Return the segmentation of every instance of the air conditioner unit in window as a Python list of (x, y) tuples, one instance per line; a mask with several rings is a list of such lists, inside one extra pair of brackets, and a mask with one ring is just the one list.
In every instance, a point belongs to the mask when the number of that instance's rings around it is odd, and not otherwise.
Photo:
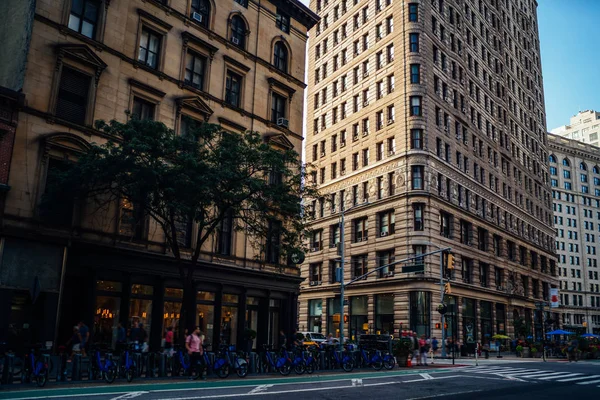
[(369, 130), (364, 130), (363, 132), (363, 136), (367, 136), (369, 134)]
[(466, 109), (464, 106), (462, 109), (463, 114), (464, 113), (466, 113)]
[(311, 250), (311, 252), (315, 252), (319, 251), (319, 248), (317, 247), (312, 247)]
[(394, 276), (394, 272), (389, 272), (385, 274), (385, 277), (392, 277)]
[(356, 141), (360, 138), (359, 137), (358, 134), (357, 134), (353, 136), (353, 140)]
[(365, 107), (369, 105), (369, 101), (367, 100), (363, 102), (363, 106)]
[(389, 119), (388, 121), (388, 125), (390, 125), (394, 123), (394, 119)]
[(321, 157), (325, 156), (326, 155), (325, 151), (322, 151), (321, 153)]
[(204, 18), (203, 15), (196, 12), (192, 12), (192, 19), (193, 19), (198, 22), (202, 23)]
[(386, 231), (382, 231), (381, 233), (380, 231), (380, 236), (383, 237), (388, 236), (388, 232)]
[(330, 246), (330, 248), (337, 248), (337, 245), (339, 244), (335, 243), (331, 243)]
[(449, 127), (448, 126), (444, 126), (444, 130), (445, 132), (449, 132)]
[(340, 147), (345, 147), (346, 146), (346, 142), (344, 141), (343, 140), (340, 144)]
[(235, 37), (232, 37), (231, 40), (233, 44), (237, 45), (241, 44), (239, 42), (239, 39)]
[(277, 125), (280, 126), (287, 128), (289, 127), (289, 120), (285, 118), (278, 118), (277, 121)]
[(340, 172), (340, 176), (341, 174), (342, 176), (346, 174), (346, 171), (345, 170), (341, 170)]
[(388, 154), (391, 156), (395, 154), (395, 151), (393, 150), (389, 150)]
[(318, 285), (318, 281), (310, 281), (310, 286), (316, 286)]

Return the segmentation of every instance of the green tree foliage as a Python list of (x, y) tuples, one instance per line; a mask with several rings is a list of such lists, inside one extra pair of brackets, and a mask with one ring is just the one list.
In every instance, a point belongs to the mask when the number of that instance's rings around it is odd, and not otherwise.
[[(308, 216), (301, 199), (317, 196), (315, 189), (304, 181), (305, 170), (297, 153), (290, 149), (276, 148), (268, 143), (257, 132), (233, 133), (212, 124), (190, 124), (185, 135), (178, 135), (160, 122), (132, 119), (126, 123), (98, 121), (95, 127), (113, 139), (102, 145), (95, 145), (65, 172), (57, 178), (55, 187), (49, 189), (45, 201), (49, 203), (68, 194), (81, 198), (93, 198), (96, 203), (109, 204), (127, 199), (133, 204), (137, 214), (154, 221), (164, 231), (166, 243), (177, 263), (178, 272), (184, 286), (184, 301), (182, 322), (189, 326), (195, 323), (195, 296), (194, 271), (200, 268), (198, 261), (207, 241), (217, 233), (224, 220), (231, 218), (233, 230), (243, 230), (254, 247), (264, 251), (270, 223), (274, 219), (281, 221), (281, 241), (275, 245), (283, 263), (292, 250), (302, 249)], [(185, 240), (186, 233), (182, 226), (190, 226), (189, 221), (194, 221), (193, 243)]]

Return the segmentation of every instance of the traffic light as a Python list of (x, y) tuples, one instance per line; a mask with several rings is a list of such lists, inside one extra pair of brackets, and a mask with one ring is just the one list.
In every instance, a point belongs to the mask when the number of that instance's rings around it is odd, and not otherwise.
[(444, 329), (448, 329), (448, 324), (446, 323), (444, 323)]
[(435, 325), (435, 329), (441, 329), (441, 323), (436, 323)]
[(344, 316), (344, 323), (348, 323), (349, 319), (348, 315), (346, 313)]
[(444, 284), (444, 292), (447, 294), (451, 294), (451, 287), (449, 282)]
[(446, 268), (450, 270), (456, 269), (455, 268), (454, 261), (455, 263), (454, 255), (451, 253), (447, 253)]

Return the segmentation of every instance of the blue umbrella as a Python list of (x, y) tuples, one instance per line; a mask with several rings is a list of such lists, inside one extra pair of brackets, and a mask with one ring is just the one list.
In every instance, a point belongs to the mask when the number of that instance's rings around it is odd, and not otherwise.
[(586, 334), (581, 335), (581, 337), (588, 337), (599, 338), (600, 336), (600, 335), (597, 335), (585, 333)]
[(562, 330), (558, 329), (560, 330), (555, 330), (547, 333), (547, 335), (571, 335), (575, 333), (571, 332), (570, 332)]

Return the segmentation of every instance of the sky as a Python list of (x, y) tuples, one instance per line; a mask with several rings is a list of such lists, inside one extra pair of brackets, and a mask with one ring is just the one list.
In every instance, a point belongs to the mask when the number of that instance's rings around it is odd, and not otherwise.
[[(547, 122), (548, 131), (559, 126), (568, 124), (570, 117), (583, 110), (592, 109), (600, 111), (600, 47), (600, 30), (598, 26), (600, 19), (600, 0), (538, 0), (538, 20), (540, 39), (543, 78), (544, 82)], [(310, 0), (301, 0), (304, 4), (309, 5)]]

